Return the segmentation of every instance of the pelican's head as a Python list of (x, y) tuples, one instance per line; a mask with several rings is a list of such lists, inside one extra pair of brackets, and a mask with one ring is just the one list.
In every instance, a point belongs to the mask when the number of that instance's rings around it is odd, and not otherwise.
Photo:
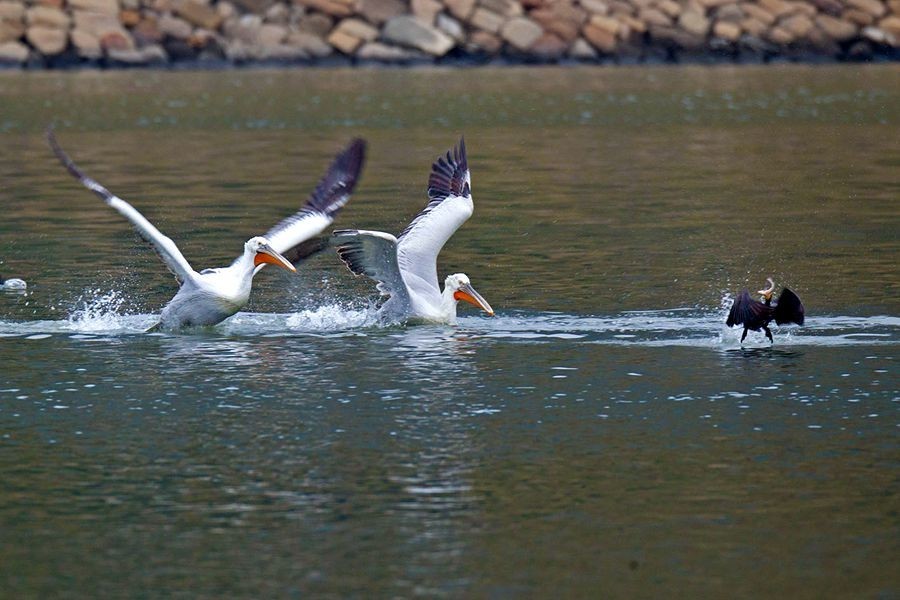
[(757, 291), (766, 300), (770, 300), (773, 294), (775, 287), (774, 282), (772, 278), (767, 278), (766, 281), (768, 285), (768, 288)]
[(292, 272), (296, 272), (296, 268), (283, 256), (271, 247), (268, 240), (264, 237), (258, 236), (248, 240), (245, 244), (245, 250), (254, 255), (254, 265), (257, 266), (268, 263), (281, 267)]
[(491, 316), (494, 316), (494, 312), (489, 304), (472, 286), (468, 277), (463, 273), (449, 275), (445, 281), (445, 290), (452, 290), (454, 300), (458, 301), (463, 300), (483, 310)]

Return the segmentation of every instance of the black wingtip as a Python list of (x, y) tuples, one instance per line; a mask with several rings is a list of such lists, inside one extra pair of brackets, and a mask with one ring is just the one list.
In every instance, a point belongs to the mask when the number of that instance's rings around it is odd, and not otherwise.
[(440, 157), (433, 163), (428, 185), (428, 195), (431, 201), (441, 200), (449, 196), (467, 196), (471, 193), (467, 179), (468, 169), (466, 148), (464, 136), (461, 136), (458, 144), (447, 152), (445, 156)]
[(358, 182), (365, 160), (367, 142), (361, 138), (354, 138), (335, 158), (324, 176), (309, 199), (308, 206), (313, 209), (333, 217), (349, 200)]
[(774, 316), (777, 324), (794, 323), (798, 325), (803, 325), (805, 320), (805, 309), (799, 298), (793, 291), (788, 288), (784, 288), (781, 293), (774, 310)]

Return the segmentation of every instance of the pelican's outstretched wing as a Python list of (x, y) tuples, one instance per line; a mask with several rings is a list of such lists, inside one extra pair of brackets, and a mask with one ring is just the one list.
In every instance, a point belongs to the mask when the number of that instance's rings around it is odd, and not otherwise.
[(729, 327), (742, 324), (749, 329), (757, 330), (773, 319), (773, 308), (761, 302), (754, 300), (750, 295), (749, 290), (745, 289), (735, 300), (730, 310), (726, 323)]
[[(281, 221), (265, 234), (271, 246), (278, 252), (286, 255), (291, 254), (292, 249), (320, 233), (333, 222), (335, 215), (349, 200), (359, 178), (365, 159), (366, 142), (358, 138), (351, 141), (349, 145), (337, 155), (307, 202), (300, 211)], [(298, 254), (303, 254), (302, 250), (298, 249)]]
[(378, 282), (377, 288), (382, 294), (398, 298), (404, 302), (408, 302), (409, 294), (398, 265), (397, 246), (397, 238), (390, 234), (378, 231), (356, 230), (338, 230), (333, 233), (333, 241), (337, 246), (337, 252), (340, 258), (355, 275), (365, 275)]
[(774, 317), (777, 324), (780, 325), (793, 322), (799, 325), (803, 325), (805, 318), (805, 310), (798, 296), (788, 288), (784, 288), (779, 297), (777, 304), (774, 308)]
[(130, 221), (143, 239), (152, 244), (158, 254), (180, 283), (191, 280), (197, 275), (173, 241), (162, 233), (140, 213), (129, 204), (111, 193), (104, 187), (81, 171), (59, 145), (52, 130), (48, 129), (46, 134), (50, 147), (72, 176), (79, 180), (82, 185), (93, 192)]
[(457, 146), (433, 163), (428, 186), (429, 203), (399, 236), (397, 250), (398, 264), (410, 289), (424, 293), (440, 293), (436, 266), (437, 256), (444, 245), (457, 229), (472, 215), (474, 207), (471, 192), (471, 177), (468, 169), (465, 144), (462, 138)]

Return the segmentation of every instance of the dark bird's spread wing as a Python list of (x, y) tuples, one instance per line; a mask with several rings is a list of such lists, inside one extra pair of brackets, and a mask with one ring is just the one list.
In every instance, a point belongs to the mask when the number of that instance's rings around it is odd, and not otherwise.
[(772, 320), (774, 308), (761, 302), (754, 300), (750, 295), (749, 290), (745, 289), (736, 299), (732, 306), (726, 321), (726, 326), (743, 325), (750, 330), (758, 330)]
[(784, 288), (774, 309), (774, 318), (778, 326), (787, 323), (795, 323), (799, 325), (803, 325), (805, 316), (805, 310), (798, 296), (790, 289)]

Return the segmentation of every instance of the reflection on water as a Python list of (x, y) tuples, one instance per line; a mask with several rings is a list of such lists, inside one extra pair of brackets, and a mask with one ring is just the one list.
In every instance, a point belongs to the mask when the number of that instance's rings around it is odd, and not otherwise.
[[(143, 594), (219, 597), (473, 596), (598, 597), (734, 596), (739, 597), (895, 597), (900, 591), (896, 570), (898, 389), (895, 362), (900, 328), (897, 267), (898, 68), (844, 67), (310, 71), (244, 71), (221, 73), (0, 73), (0, 265), (30, 282), (26, 294), (0, 294), (0, 577), (5, 595), (103, 597)], [(40, 137), (51, 120), (90, 173), (145, 212), (199, 269), (233, 260), (243, 242), (301, 204), (327, 158), (351, 136), (366, 136), (372, 152), (359, 190), (336, 226), (399, 231), (424, 204), (429, 164), (464, 132), (469, 147), (476, 211), (442, 251), (439, 273), (466, 271), (498, 312), (492, 319), (462, 307), (459, 326), (381, 327), (371, 282), (351, 276), (332, 253), (314, 257), (295, 275), (265, 271), (256, 278), (249, 308), (211, 329), (145, 335), (176, 288), (168, 272), (119, 217), (62, 173)], [(774, 328), (775, 342), (723, 325), (732, 297), (769, 276), (799, 292), (808, 310), (805, 326)]]

